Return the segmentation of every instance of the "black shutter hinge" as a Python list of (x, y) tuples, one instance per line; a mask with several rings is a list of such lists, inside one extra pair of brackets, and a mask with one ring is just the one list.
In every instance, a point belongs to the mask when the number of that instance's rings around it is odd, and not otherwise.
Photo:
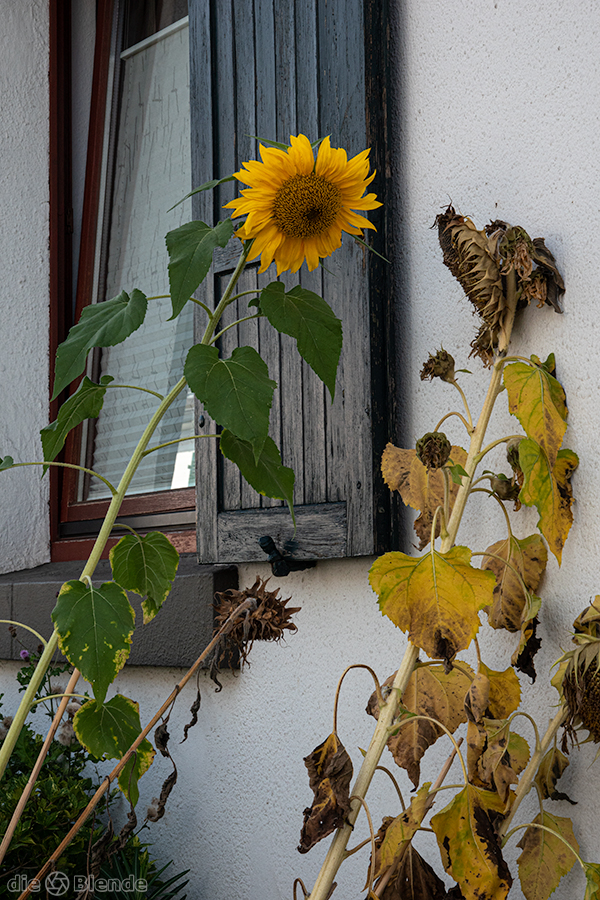
[(268, 561), (271, 565), (272, 572), (277, 577), (284, 577), (288, 575), (290, 571), (299, 571), (314, 567), (317, 563), (314, 561), (302, 561), (296, 560), (289, 556), (284, 556), (277, 548), (271, 536), (266, 535), (260, 538), (258, 542), (261, 548), (268, 556)]

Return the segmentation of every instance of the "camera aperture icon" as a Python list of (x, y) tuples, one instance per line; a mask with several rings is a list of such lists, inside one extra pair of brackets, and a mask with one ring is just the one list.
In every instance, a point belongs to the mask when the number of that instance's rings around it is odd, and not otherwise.
[(56, 871), (47, 876), (44, 883), (47, 894), (52, 897), (62, 897), (66, 895), (70, 885), (70, 879), (64, 872)]

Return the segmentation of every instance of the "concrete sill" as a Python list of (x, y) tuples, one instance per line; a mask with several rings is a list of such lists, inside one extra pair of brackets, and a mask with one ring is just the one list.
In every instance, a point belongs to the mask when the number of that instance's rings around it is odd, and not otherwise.
[[(182, 557), (172, 591), (155, 619), (146, 626), (142, 625), (141, 598), (130, 592), (129, 599), (136, 612), (136, 625), (131, 652), (127, 665), (164, 667), (168, 666), (189, 667), (197, 658), (212, 636), (214, 593), (238, 586), (237, 569), (233, 566), (199, 566), (194, 557)], [(48, 563), (30, 570), (0, 575), (0, 618), (21, 622), (33, 628), (46, 638), (51, 634), (51, 612), (55, 605), (57, 592), (65, 581), (78, 579), (83, 564), (76, 562)], [(10, 636), (7, 625), (0, 625), (0, 659), (18, 659), (22, 647)], [(110, 564), (102, 560), (96, 571), (93, 583), (101, 583), (111, 579)], [(24, 629), (18, 629), (19, 638), (27, 649), (35, 650), (38, 643), (34, 635)]]

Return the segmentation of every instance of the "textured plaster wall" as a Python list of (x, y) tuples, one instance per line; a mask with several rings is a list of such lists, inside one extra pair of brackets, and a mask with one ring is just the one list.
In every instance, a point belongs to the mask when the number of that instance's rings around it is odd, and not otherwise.
[[(556, 696), (548, 684), (549, 667), (569, 643), (567, 631), (575, 615), (600, 589), (598, 565), (600, 475), (597, 468), (598, 410), (597, 238), (600, 201), (599, 53), (600, 9), (594, 2), (521, 3), (516, 0), (466, 0), (457, 7), (438, 0), (394, 0), (396, 64), (393, 104), (398, 215), (398, 315), (402, 330), (405, 397), (402, 442), (409, 447), (457, 400), (449, 385), (422, 383), (417, 376), (422, 363), (441, 343), (474, 373), (461, 381), (476, 410), (484, 394), (488, 378), (477, 361), (465, 362), (475, 323), (461, 291), (443, 265), (431, 223), (449, 201), (479, 224), (500, 217), (545, 237), (568, 284), (562, 317), (547, 308), (527, 310), (516, 330), (515, 352), (556, 355), (559, 377), (567, 389), (571, 423), (565, 443), (579, 453), (582, 462), (574, 478), (575, 522), (559, 568), (552, 559), (541, 592), (544, 599), (537, 681), (526, 706), (544, 728)], [(177, 744), (196, 690), (189, 685), (168, 724), (180, 776), (163, 820), (146, 833), (164, 859), (193, 870), (191, 897), (218, 900), (289, 900), (293, 878), (299, 874), (310, 888), (326, 850), (326, 842), (302, 857), (296, 851), (303, 810), (311, 800), (302, 760), (331, 730), (333, 696), (338, 675), (352, 662), (368, 662), (384, 678), (395, 669), (404, 649), (404, 637), (380, 614), (366, 580), (369, 560), (327, 563), (277, 582), (302, 610), (297, 617), (299, 632), (281, 646), (255, 646), (251, 668), (236, 678), (225, 675), (221, 694), (201, 675), (202, 703), (199, 722), (184, 745)], [(47, 278), (45, 221), (46, 173), (44, 55), (34, 63), (14, 46), (21, 29), (34, 35), (30, 17), (15, 14), (5, 50), (38, 86), (30, 104), (21, 84), (16, 117), (4, 125), (18, 186), (1, 182), (10, 223), (8, 259), (24, 261), (2, 279), (6, 309), (24, 345), (44, 362), (46, 309), (30, 280)], [(575, 818), (583, 859), (600, 861), (597, 770), (590, 768), (596, 749), (588, 745), (575, 754), (561, 785), (580, 805), (554, 804), (557, 814)], [(372, 687), (367, 672), (350, 673), (340, 699), (339, 733), (357, 763), (373, 729), (363, 711)], [(180, 675), (179, 671), (136, 669), (123, 674), (118, 689), (140, 700), (144, 721)], [(505, 533), (499, 509), (475, 502), (474, 521), (460, 533), (460, 541), (482, 550)], [(26, 376), (3, 327), (0, 365), (9, 388), (0, 401), (11, 405)], [(336, 894), (349, 900), (362, 897), (368, 850), (345, 864)], [(482, 629), (482, 651), (491, 667), (505, 668), (515, 643), (512, 637)], [(383, 814), (397, 814), (398, 803), (384, 776), (378, 776), (369, 802), (377, 825)], [(162, 761), (143, 778), (141, 809), (157, 793), (169, 767)], [(581, 875), (574, 869), (552, 896), (562, 900), (584, 895)], [(39, 303), (39, 319), (27, 328), (14, 310), (16, 291), (22, 303)], [(434, 779), (450, 748), (443, 743), (423, 765), (423, 780)], [(21, 442), (14, 452), (27, 452), (32, 438), (19, 414), (9, 413)], [(516, 519), (515, 530), (520, 537), (534, 531), (537, 515), (524, 509)], [(24, 122), (30, 122), (33, 109), (38, 117), (35, 146), (28, 137), (14, 150)], [(502, 410), (493, 422), (498, 434), (514, 431), (516, 423)], [(11, 697), (14, 664), (3, 663), (1, 688)], [(41, 515), (39, 481), (32, 479), (32, 523)], [(267, 567), (247, 565), (240, 570), (241, 584), (249, 583)], [(425, 834), (420, 849), (437, 866), (435, 843)], [(26, 253), (23, 217), (39, 230)], [(523, 821), (537, 812), (533, 797), (523, 807)], [(25, 560), (30, 564), (43, 559), (43, 542)], [(356, 829), (356, 843), (367, 835), (362, 817)], [(448, 424), (448, 435), (461, 441), (460, 427)], [(516, 873), (514, 844), (506, 855)], [(448, 781), (461, 780), (456, 765)], [(1, 56), (4, 77), (12, 70)], [(502, 465), (501, 451), (489, 464)], [(510, 898), (523, 896), (515, 886)]]
[[(47, 423), (48, 397), (48, 297), (49, 275), (48, 226), (48, 112), (48, 3), (43, 0), (20, 0), (2, 4), (2, 26), (0, 30), (0, 161), (0, 206), (2, 210), (2, 227), (0, 231), (0, 258), (2, 265), (0, 291), (0, 456), (10, 455), (17, 461), (40, 459), (39, 429)], [(48, 479), (40, 486), (40, 471), (31, 467), (4, 474), (0, 496), (0, 573), (46, 562), (48, 558)]]

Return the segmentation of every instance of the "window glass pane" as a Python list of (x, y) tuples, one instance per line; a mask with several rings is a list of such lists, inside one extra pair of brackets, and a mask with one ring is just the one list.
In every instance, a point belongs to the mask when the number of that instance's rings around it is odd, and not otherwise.
[[(122, 93), (115, 153), (114, 185), (107, 245), (106, 299), (137, 287), (149, 296), (168, 294), (166, 233), (192, 218), (190, 200), (168, 213), (168, 209), (191, 189), (188, 38), (187, 22), (178, 29), (171, 27), (161, 36), (122, 54)], [(193, 338), (192, 303), (171, 323), (169, 299), (150, 300), (145, 323), (125, 342), (102, 352), (101, 374), (111, 374), (117, 384), (137, 385), (165, 395), (181, 377), (184, 360)], [(107, 391), (103, 409), (96, 426), (92, 467), (116, 484), (159, 400), (139, 391), (112, 388)], [(169, 447), (145, 457), (131, 485), (132, 492), (147, 492), (189, 486), (194, 484), (193, 441)], [(184, 391), (155, 434), (152, 446), (193, 433), (193, 401)], [(100, 498), (109, 495), (104, 484), (92, 478), (87, 498)]]

